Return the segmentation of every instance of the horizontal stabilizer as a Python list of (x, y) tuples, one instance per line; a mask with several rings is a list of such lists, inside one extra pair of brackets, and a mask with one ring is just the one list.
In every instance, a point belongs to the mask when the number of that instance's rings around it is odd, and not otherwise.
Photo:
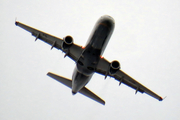
[(71, 80), (61, 76), (59, 76), (53, 73), (48, 72), (47, 75), (53, 78), (59, 82), (70, 88), (72, 88), (72, 81)]
[[(104, 105), (105, 105), (105, 101), (103, 100), (95, 94), (85, 87), (84, 87), (78, 92), (98, 102)], [(72, 80), (68, 79), (63, 77), (50, 72), (48, 72), (47, 75), (53, 78), (59, 82), (70, 88), (72, 88)]]

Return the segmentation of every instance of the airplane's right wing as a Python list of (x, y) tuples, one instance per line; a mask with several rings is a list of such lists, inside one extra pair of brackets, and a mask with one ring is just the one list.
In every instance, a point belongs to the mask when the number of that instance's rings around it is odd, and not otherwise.
[[(98, 102), (104, 105), (105, 105), (105, 101), (103, 100), (98, 96), (85, 87), (84, 87), (78, 92)], [(47, 75), (53, 78), (59, 82), (70, 88), (72, 88), (72, 81), (69, 79), (63, 77), (50, 72), (49, 71)]]
[(164, 100), (163, 99), (163, 98), (152, 91), (137, 81), (121, 70), (119, 68), (119, 71), (118, 69), (116, 73), (112, 74), (109, 73), (110, 65), (110, 61), (109, 63), (106, 59), (102, 58), (101, 58), (97, 66), (96, 71), (96, 72), (105, 76), (105, 77), (108, 76), (115, 78), (118, 82), (119, 80), (119, 84), (123, 83), (128, 86), (136, 90), (135, 94), (136, 93), (139, 92), (144, 93), (144, 92), (149, 95), (159, 100), (160, 101)]
[(31, 33), (35, 38), (35, 40), (39, 39), (50, 45), (51, 45), (51, 50), (54, 47), (63, 51), (64, 53), (65, 51), (65, 54), (75, 61), (77, 61), (83, 50), (81, 46), (74, 44), (71, 45), (68, 49), (69, 50), (64, 50), (62, 47), (64, 41), (62, 40), (64, 39), (59, 38), (44, 32), (36, 29), (24, 24), (17, 21), (16, 20), (15, 24), (20, 27)]

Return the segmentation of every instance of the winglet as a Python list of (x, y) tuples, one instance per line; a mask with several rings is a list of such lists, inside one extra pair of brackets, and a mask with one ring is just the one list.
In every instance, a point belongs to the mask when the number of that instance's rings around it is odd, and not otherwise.
[(162, 101), (163, 99), (164, 98), (160, 97), (159, 101)]
[(15, 19), (15, 25), (18, 25), (19, 22), (17, 20), (17, 16)]
[(165, 100), (164, 99), (168, 96), (163, 97), (165, 98), (160, 97), (159, 101)]
[(17, 21), (15, 21), (15, 25), (17, 26), (19, 22)]

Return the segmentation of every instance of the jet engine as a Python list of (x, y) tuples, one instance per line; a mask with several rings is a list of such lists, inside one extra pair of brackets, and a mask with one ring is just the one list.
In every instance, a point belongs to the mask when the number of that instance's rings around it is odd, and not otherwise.
[(62, 47), (63, 50), (68, 49), (73, 43), (73, 38), (71, 36), (67, 36), (63, 38), (63, 42)]
[(117, 61), (115, 60), (110, 63), (110, 68), (109, 73), (111, 74), (115, 74), (120, 68), (120, 63)]

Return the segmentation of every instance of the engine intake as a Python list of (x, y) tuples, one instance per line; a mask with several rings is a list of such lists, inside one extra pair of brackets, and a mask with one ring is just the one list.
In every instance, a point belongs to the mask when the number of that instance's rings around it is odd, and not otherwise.
[(120, 68), (120, 63), (117, 61), (115, 60), (111, 62), (110, 67), (110, 71), (109, 69), (110, 74), (115, 74)]
[(68, 49), (73, 43), (73, 38), (71, 36), (67, 36), (63, 38), (63, 42), (62, 47), (64, 49)]

